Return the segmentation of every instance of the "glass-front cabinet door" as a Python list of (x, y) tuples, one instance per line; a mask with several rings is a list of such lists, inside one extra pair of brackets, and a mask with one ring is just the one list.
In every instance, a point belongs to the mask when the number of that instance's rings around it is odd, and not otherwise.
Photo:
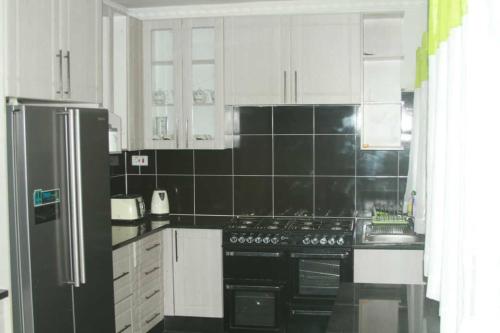
[(182, 21), (184, 46), (183, 59), (183, 82), (184, 101), (183, 109), (186, 123), (188, 147), (196, 149), (208, 149), (220, 147), (223, 140), (223, 112), (224, 108), (223, 93), (223, 20), (217, 19), (186, 19)]
[(181, 20), (163, 20), (161, 21), (144, 21), (144, 28), (144, 109), (144, 129), (145, 147), (151, 149), (178, 149), (182, 144), (182, 129), (181, 125), (182, 117), (182, 82)]
[(223, 90), (223, 19), (197, 19), (144, 21), (144, 86), (145, 114), (144, 125), (145, 147), (157, 149), (212, 149), (223, 148), (224, 127), (223, 122), (224, 113)]

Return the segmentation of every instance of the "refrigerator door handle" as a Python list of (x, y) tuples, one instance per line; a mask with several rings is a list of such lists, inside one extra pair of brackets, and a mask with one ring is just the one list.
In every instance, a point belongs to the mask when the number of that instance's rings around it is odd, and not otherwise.
[(76, 171), (76, 175), (77, 209), (78, 242), (79, 250), (78, 248), (79, 259), (78, 264), (79, 262), (80, 280), (81, 284), (85, 284), (86, 282), (85, 248), (84, 227), (83, 211), (82, 196), (82, 168), (81, 164), (82, 162), (81, 153), (80, 112), (79, 108), (74, 110), (75, 122), (75, 134), (75, 151), (76, 165), (75, 163)]
[(70, 213), (71, 237), (73, 280), (73, 285), (76, 287), (80, 287), (80, 275), (78, 233), (78, 215), (77, 204), (78, 200), (77, 191), (76, 160), (76, 155), (75, 128), (75, 119), (73, 111), (69, 110), (68, 114), (67, 129), (68, 137), (69, 165), (68, 171), (69, 175)]

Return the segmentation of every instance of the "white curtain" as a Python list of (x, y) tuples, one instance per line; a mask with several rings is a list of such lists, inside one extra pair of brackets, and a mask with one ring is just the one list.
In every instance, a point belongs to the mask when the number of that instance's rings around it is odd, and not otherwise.
[[(500, 178), (500, 151), (498, 147), (500, 119), (500, 106), (497, 102), (500, 96), (500, 0), (468, 0), (468, 8), (460, 26), (452, 28), (447, 39), (440, 42), (438, 50), (429, 57), (427, 146), (427, 193), (425, 214), (426, 236), (424, 273), (428, 278), (427, 296), (440, 301), (441, 332), (500, 332), (500, 324), (497, 319), (500, 313), (500, 216), (495, 212), (500, 206)], [(465, 2), (456, 0), (446, 0), (447, 4), (454, 2)]]

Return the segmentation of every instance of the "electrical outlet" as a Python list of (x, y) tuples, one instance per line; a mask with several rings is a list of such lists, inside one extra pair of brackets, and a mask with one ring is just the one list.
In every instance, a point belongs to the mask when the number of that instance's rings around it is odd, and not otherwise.
[(132, 166), (148, 166), (148, 156), (144, 155), (132, 155)]

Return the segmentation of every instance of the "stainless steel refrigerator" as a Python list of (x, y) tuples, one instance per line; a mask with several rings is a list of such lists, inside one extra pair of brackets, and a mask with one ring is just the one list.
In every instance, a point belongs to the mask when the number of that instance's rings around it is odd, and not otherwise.
[(14, 316), (14, 332), (19, 333), (110, 333), (115, 332), (112, 266), (112, 248), (109, 189), (108, 118), (106, 110), (72, 106), (42, 105), (26, 105), (8, 106), (8, 133), (10, 152), (9, 185), (13, 308)]

